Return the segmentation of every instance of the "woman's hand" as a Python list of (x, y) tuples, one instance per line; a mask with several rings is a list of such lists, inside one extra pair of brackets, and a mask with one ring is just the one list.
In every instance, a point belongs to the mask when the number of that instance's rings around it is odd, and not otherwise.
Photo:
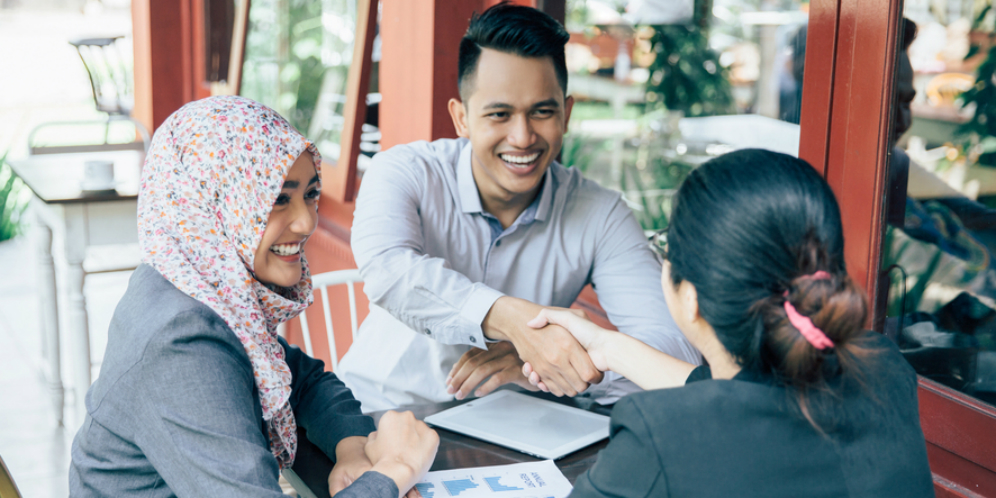
[[(582, 311), (565, 309), (553, 309), (545, 308), (536, 317), (526, 324), (533, 328), (542, 328), (549, 324), (559, 325), (569, 331), (586, 350), (592, 362), (597, 369), (604, 372), (610, 370), (605, 349), (608, 341), (616, 333), (602, 328), (587, 319)], [(534, 385), (545, 391), (549, 391), (537, 373), (533, 371), (532, 367), (528, 362), (523, 365), (523, 373), (530, 381)]]
[(350, 485), (364, 473), (374, 466), (365, 453), (365, 448), (368, 438), (359, 436), (343, 438), (337, 445), (335, 450), (336, 456), (336, 462), (328, 479), (330, 496), (333, 496)]
[(395, 481), (401, 496), (407, 494), (429, 469), (435, 457), (439, 442), (438, 434), (421, 421), (417, 420), (411, 412), (401, 413), (390, 411), (383, 415), (379, 422), (378, 430), (370, 435), (365, 446), (365, 454), (373, 464), (372, 470), (379, 472)]

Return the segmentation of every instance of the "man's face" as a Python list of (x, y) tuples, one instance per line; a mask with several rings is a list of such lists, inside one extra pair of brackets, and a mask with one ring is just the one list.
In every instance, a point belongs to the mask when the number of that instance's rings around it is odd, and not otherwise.
[(914, 100), (916, 93), (913, 82), (914, 76), (909, 58), (905, 51), (900, 51), (897, 62), (896, 89), (896, 108), (894, 112), (894, 119), (891, 143), (895, 144), (910, 127), (912, 123), (911, 108), (911, 102)]
[(509, 201), (523, 195), (531, 195), (537, 190), (546, 170), (561, 149), (573, 100), (565, 97), (558, 82), (551, 57), (526, 58), (489, 49), (483, 49), (475, 72), (467, 83), (465, 103), (451, 99), (449, 109), (459, 136), (470, 139), (472, 147), (474, 176), (482, 195)]

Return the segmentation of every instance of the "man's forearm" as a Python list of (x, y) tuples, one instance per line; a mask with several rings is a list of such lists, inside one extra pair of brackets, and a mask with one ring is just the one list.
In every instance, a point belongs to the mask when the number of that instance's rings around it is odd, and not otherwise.
[[(543, 308), (526, 300), (507, 296), (503, 296), (496, 300), (482, 322), (482, 329), (484, 334), (488, 339), (514, 342), (517, 338), (517, 333), (528, 319), (536, 315)], [(528, 317), (524, 321), (522, 317)]]

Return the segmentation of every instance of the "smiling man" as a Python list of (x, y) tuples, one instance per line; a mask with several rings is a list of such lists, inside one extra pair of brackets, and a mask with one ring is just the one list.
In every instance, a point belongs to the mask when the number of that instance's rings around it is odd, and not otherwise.
[(618, 192), (605, 189), (556, 162), (574, 101), (566, 96), (567, 76), (563, 49), (570, 35), (553, 18), (532, 8), (500, 4), (473, 18), (460, 46), (458, 79), (461, 100), (452, 99), (448, 106), (459, 138), (401, 145), (377, 155), (365, 175), (357, 201), (351, 243), (372, 307), (338, 372), (367, 411), (485, 394), (508, 382), (532, 389), (520, 368), (528, 360), (554, 394), (572, 396), (582, 393), (606, 404), (638, 388), (609, 372), (604, 379), (581, 346), (565, 329), (552, 325), (533, 330), (526, 325), (544, 306), (569, 307), (585, 285), (593, 284), (611, 321), (623, 332), (688, 362), (698, 363), (700, 356), (677, 329), (667, 310), (659, 282), (660, 268), (639, 226)]

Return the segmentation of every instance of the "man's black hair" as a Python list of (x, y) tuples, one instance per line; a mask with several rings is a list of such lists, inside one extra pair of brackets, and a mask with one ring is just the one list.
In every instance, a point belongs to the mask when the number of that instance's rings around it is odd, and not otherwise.
[(488, 9), (482, 14), (474, 14), (459, 47), (458, 82), (461, 97), (466, 103), (468, 86), (471, 85), (482, 50), (486, 48), (527, 58), (551, 57), (559, 84), (566, 95), (568, 77), (565, 60), (565, 46), (570, 36), (561, 24), (549, 15), (537, 9), (502, 2)]
[(918, 30), (917, 25), (911, 20), (905, 17), (901, 19), (899, 28), (901, 32), (900, 45), (902, 51), (906, 52), (916, 38)]

